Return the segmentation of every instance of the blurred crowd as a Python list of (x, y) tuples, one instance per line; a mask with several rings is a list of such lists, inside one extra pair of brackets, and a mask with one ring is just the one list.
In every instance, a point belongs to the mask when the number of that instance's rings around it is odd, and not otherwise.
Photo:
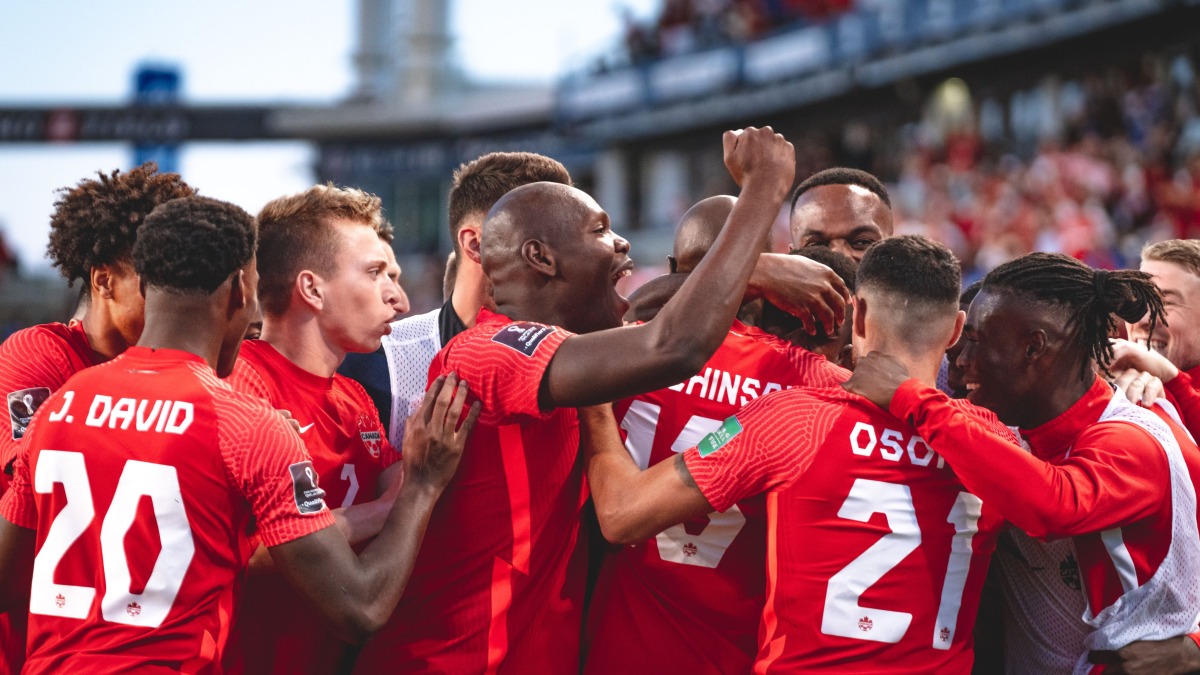
[[(891, 180), (898, 233), (926, 234), (948, 244), (976, 277), (1005, 262), (1035, 250), (1067, 253), (1094, 266), (1110, 268), (1136, 265), (1138, 252), (1145, 241), (1200, 236), (1200, 87), (1197, 82), (1195, 54), (1148, 54), (1133, 68), (1112, 67), (1072, 80), (1049, 78), (1036, 87), (1011, 96), (1006, 107), (992, 99), (970, 104), (970, 114), (956, 114), (955, 107), (966, 100), (963, 83), (951, 80), (931, 97), (922, 121), (902, 129), (886, 151), (865, 153), (863, 158)], [(853, 148), (865, 130), (848, 128), (841, 146)]]
[[(658, 14), (648, 21), (639, 20), (627, 7), (621, 9), (623, 25), (623, 53), (617, 59), (633, 64), (722, 45), (750, 41), (783, 26), (800, 25), (834, 16), (850, 9), (854, 3), (850, 0), (666, 0)], [(607, 64), (602, 60), (596, 67), (603, 69)]]

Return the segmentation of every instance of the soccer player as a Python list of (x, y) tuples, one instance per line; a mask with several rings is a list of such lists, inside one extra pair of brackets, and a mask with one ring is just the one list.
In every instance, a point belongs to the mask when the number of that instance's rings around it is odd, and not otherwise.
[[(1095, 270), (1062, 254), (1033, 253), (1000, 266), (988, 274), (968, 313), (965, 347), (959, 357), (971, 401), (995, 411), (1003, 422), (1020, 428), (1031, 449), (1030, 453), (968, 420), (940, 392), (908, 377), (904, 365), (883, 353), (862, 357), (847, 386), (914, 425), (968, 487), (1029, 535), (1044, 539), (1073, 537), (1087, 606), (1084, 619), (1093, 629), (1084, 642), (1087, 649), (1108, 652), (1136, 640), (1161, 639), (1195, 632), (1200, 611), (1200, 551), (1198, 547), (1196, 500), (1185, 452), (1194, 459), (1198, 451), (1185, 433), (1155, 413), (1131, 403), (1095, 374), (1096, 364), (1109, 364), (1112, 354), (1108, 336), (1117, 316), (1129, 322), (1149, 313), (1154, 324), (1163, 311), (1159, 292), (1145, 272)], [(1088, 672), (1088, 656), (1080, 653), (1075, 671)]]
[[(252, 549), (247, 534), (253, 531), (294, 586), (339, 633), (361, 639), (380, 627), (402, 592), (433, 505), (454, 470), (477, 409), (455, 430), (467, 391), (450, 380), (430, 399), (405, 448), (406, 481), (380, 535), (356, 557), (334, 524), (300, 439), (266, 403), (233, 391), (217, 377), (230, 373), (256, 302), (255, 227), (252, 217), (231, 204), (190, 196), (159, 207), (142, 223), (131, 260), (145, 291), (145, 326), (137, 345), (110, 362), (78, 373), (51, 396), (35, 418), (18, 459), (12, 486), (0, 504), (0, 577), (9, 588), (19, 581), (29, 584), (30, 640), (26, 672), (205, 672), (217, 670), (238, 598), (239, 578)], [(35, 553), (31, 577), (15, 578), (21, 556)]]
[(429, 366), (437, 352), (454, 337), (473, 325), (481, 307), (494, 308), (491, 287), (480, 265), (480, 234), (485, 217), (496, 201), (509, 191), (522, 185), (543, 181), (572, 185), (570, 175), (559, 161), (538, 154), (526, 152), (492, 152), (462, 165), (455, 171), (448, 200), (450, 236), (453, 243), (452, 259), (447, 262), (447, 286), (451, 289), (443, 306), (430, 312), (396, 321), (382, 343), (387, 363), (382, 376), (390, 383), (390, 398), (387, 414), (390, 440), (394, 444), (403, 438), (405, 420), (420, 402), (426, 388)]
[[(435, 358), (429, 374), (458, 371), (483, 403), (484, 413), (447, 497), (431, 522), (431, 530), (444, 534), (423, 549), (413, 581), (386, 632), (365, 647), (356, 666), (359, 673), (383, 670), (458, 672), (570, 672), (578, 669), (585, 552), (580, 546), (580, 511), (585, 499), (575, 406), (605, 402), (669, 386), (696, 374), (726, 336), (742, 297), (752, 267), (793, 178), (794, 150), (768, 127), (724, 134), (726, 165), (744, 189), (712, 251), (656, 319), (644, 325), (619, 328), (628, 304), (614, 287), (632, 268), (627, 241), (613, 234), (607, 216), (588, 195), (565, 185), (541, 182), (519, 187), (500, 199), (484, 221), (481, 256), (484, 271), (493, 285), (497, 313), (481, 310), (475, 326), (458, 336)], [(837, 323), (841, 299), (830, 277), (812, 308), (822, 320)]]
[[(757, 495), (741, 501), (723, 513), (712, 513), (670, 528), (653, 537), (611, 550), (603, 561), (587, 616), (585, 673), (749, 672), (757, 652), (757, 632), (765, 590), (766, 517), (764, 496)], [(763, 394), (798, 386), (833, 386), (847, 379), (850, 373), (833, 365), (823, 357), (737, 320), (702, 372), (673, 386), (617, 402), (615, 413), (626, 436), (625, 447), (641, 469), (673, 458), (675, 454), (693, 446), (741, 408)], [(736, 200), (723, 195), (700, 201), (682, 218), (675, 242), (674, 268), (691, 273), (726, 222)], [(785, 314), (801, 333), (800, 320)]]
[[(375, 534), (390, 510), (392, 493), (382, 499), (388, 487), (398, 485), (401, 459), (386, 437), (373, 402), (358, 383), (335, 372), (347, 352), (370, 353), (378, 348), (403, 300), (390, 276), (380, 199), (359, 190), (317, 185), (303, 192), (270, 201), (258, 214), (260, 236), (257, 259), (264, 323), (262, 340), (246, 342), (228, 384), (235, 390), (261, 398), (277, 409), (287, 410), (296, 421), (316, 473), (348, 541), (356, 544)], [(352, 659), (352, 646), (330, 633), (277, 572), (250, 577), (235, 637), (227, 654), (226, 668), (237, 672), (330, 673)]]
[[(611, 428), (611, 415), (602, 405), (582, 412), (588, 461), (588, 477), (601, 526), (610, 541), (632, 542), (712, 510), (724, 511), (753, 495), (765, 493), (767, 518), (766, 589), (754, 672), (761, 673), (859, 669), (874, 672), (969, 672), (972, 663), (971, 634), (979, 594), (1000, 520), (988, 504), (963, 489), (951, 471), (910, 426), (860, 397), (835, 387), (825, 389), (795, 388), (759, 397), (686, 452), (642, 472), (631, 460)], [(895, 349), (923, 381), (933, 383), (944, 349), (956, 339), (963, 321), (957, 304), (960, 276), (957, 261), (948, 249), (921, 237), (899, 237), (879, 243), (866, 253), (857, 271), (853, 334), (856, 350)], [(1004, 434), (994, 415), (960, 402), (957, 408)]]
[(1200, 352), (1200, 242), (1193, 240), (1170, 240), (1147, 245), (1142, 252), (1141, 271), (1150, 275), (1163, 293), (1165, 320), (1152, 328), (1148, 316), (1127, 325), (1131, 342), (1119, 341), (1114, 342), (1114, 368), (1130, 367), (1146, 372), (1162, 381), (1171, 400), (1177, 407), (1189, 431), (1195, 436), (1200, 434)]
[(790, 226), (793, 248), (797, 249), (809, 246), (824, 246), (859, 261), (872, 244), (892, 235), (893, 227), (890, 199), (885, 188), (875, 176), (860, 170), (845, 168), (832, 168), (818, 172), (802, 182), (793, 193), (790, 215)]
[[(378, 349), (367, 353), (348, 352), (336, 372), (359, 383), (367, 393), (376, 407), (385, 432), (385, 436), (392, 440), (389, 434), (392, 408), (391, 381), (384, 349), (381, 345)], [(384, 252), (388, 261), (387, 274), (397, 289), (396, 311), (393, 321), (397, 320), (410, 309), (409, 301), (399, 280), (402, 272), (393, 249), (394, 230), (391, 224), (385, 221), (380, 229), (380, 238), (384, 245)], [(402, 439), (397, 438), (392, 445), (398, 444)]]
[[(83, 281), (81, 317), (66, 324), (48, 323), (16, 332), (0, 345), (0, 393), (4, 393), (11, 423), (11, 433), (0, 433), (0, 492), (6, 487), (27, 426), (42, 403), (72, 375), (85, 368), (112, 359), (137, 341), (142, 327), (143, 300), (131, 259), (131, 250), (144, 217), (157, 206), (173, 199), (196, 193), (175, 173), (158, 173), (154, 164), (148, 163), (127, 172), (98, 173), (97, 178), (84, 180), (72, 188), (61, 190), (52, 215), (48, 255), (71, 285)], [(19, 672), (25, 656), (24, 612), (0, 615), (0, 673)]]

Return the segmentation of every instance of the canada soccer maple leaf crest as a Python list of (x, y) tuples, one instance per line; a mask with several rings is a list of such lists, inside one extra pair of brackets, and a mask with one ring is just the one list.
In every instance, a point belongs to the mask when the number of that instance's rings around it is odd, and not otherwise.
[(873, 627), (873, 621), (868, 617), (862, 617), (858, 622), (858, 626), (863, 632), (870, 631)]
[(65, 607), (66, 599), (64, 595), (58, 594), (55, 598), (55, 603), (57, 607), (61, 608)]
[(688, 542), (682, 547), (682, 551), (686, 557), (691, 557), (695, 556), (698, 552), (698, 548), (693, 542)]
[(131, 603), (127, 605), (126, 611), (129, 616), (134, 617), (139, 616), (143, 608), (135, 602), (131, 602)]
[(949, 641), (951, 636), (951, 632), (948, 627), (944, 627), (940, 630), (939, 634), (941, 641), (945, 642)]

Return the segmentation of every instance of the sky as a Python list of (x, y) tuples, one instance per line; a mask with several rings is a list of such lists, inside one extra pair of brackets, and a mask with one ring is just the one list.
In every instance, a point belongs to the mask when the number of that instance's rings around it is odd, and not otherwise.
[[(183, 69), (182, 99), (190, 103), (331, 103), (345, 97), (354, 85), (352, 58), (356, 43), (356, 0), (215, 0), (153, 3), (129, 0), (84, 3), (65, 0), (0, 0), (0, 106), (60, 104), (119, 104), (130, 98), (134, 68), (142, 62), (177, 64)], [(455, 35), (454, 56), (469, 76), (480, 81), (550, 82), (566, 71), (576, 69), (620, 39), (619, 8), (630, 7), (636, 16), (651, 17), (659, 0), (446, 0), (451, 2), (451, 30)], [(128, 168), (132, 160), (129, 148), (119, 144), (0, 144), (0, 229), (28, 272), (50, 273), (44, 253), (55, 188), (72, 185), (100, 169)], [(184, 146), (179, 159), (184, 178), (204, 195), (232, 201), (253, 213), (274, 197), (310, 186), (315, 150), (303, 142), (256, 142), (252, 143), (201, 143)]]

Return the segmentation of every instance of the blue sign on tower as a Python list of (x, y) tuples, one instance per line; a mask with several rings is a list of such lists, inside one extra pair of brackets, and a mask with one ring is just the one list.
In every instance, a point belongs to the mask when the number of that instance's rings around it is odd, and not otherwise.
[[(136, 106), (166, 106), (178, 104), (181, 76), (178, 67), (167, 65), (142, 65), (135, 73), (135, 93), (134, 102)], [(137, 166), (147, 161), (155, 161), (161, 172), (178, 172), (178, 144), (135, 144), (133, 151), (133, 164)]]

